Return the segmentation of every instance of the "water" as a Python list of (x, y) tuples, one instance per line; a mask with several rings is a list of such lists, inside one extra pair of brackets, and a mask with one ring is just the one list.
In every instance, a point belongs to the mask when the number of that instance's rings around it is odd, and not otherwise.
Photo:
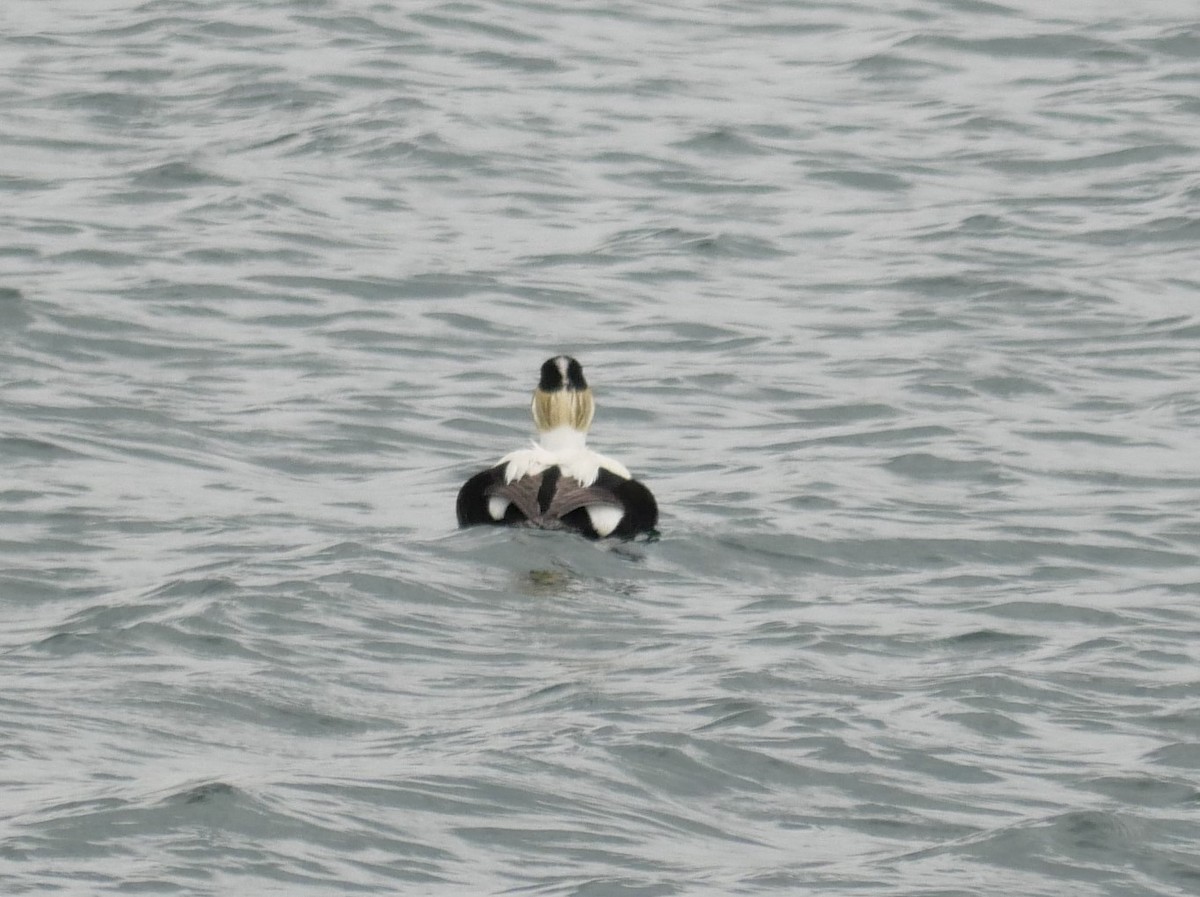
[[(1200, 888), (1200, 567), (1200, 316), (1197, 312), (1200, 37), (1193, 4), (909, 2), (663, 4), (196, 2), (8, 3), (0, 13), (0, 357), (5, 482), (0, 491), (0, 781), (0, 888), (5, 894), (1186, 895)], [(561, 350), (580, 356), (599, 397), (594, 442), (654, 488), (663, 508), (661, 542), (606, 548), (552, 533), (454, 530), (457, 485), (528, 437), (527, 399), (540, 362)]]

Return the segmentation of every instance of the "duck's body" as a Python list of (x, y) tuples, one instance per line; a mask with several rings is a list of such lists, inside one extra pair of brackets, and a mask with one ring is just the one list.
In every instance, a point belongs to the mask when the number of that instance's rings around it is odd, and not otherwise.
[(494, 466), (471, 477), (459, 491), (456, 508), (459, 525), (522, 525), (550, 529), (568, 529), (593, 539), (607, 537), (630, 538), (643, 533), (652, 533), (657, 522), (657, 505), (652, 493), (619, 463), (586, 447), (586, 433), (594, 413), (593, 399), (578, 362), (566, 355), (545, 361), (531, 407), (540, 438), (530, 447), (509, 453)]

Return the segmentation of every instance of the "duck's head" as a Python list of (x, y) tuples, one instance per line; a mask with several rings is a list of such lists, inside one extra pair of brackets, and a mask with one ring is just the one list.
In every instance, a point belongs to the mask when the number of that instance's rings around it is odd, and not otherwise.
[(579, 362), (571, 356), (560, 355), (549, 359), (541, 366), (539, 383), (533, 394), (531, 410), (538, 431), (544, 433), (564, 426), (586, 434), (594, 415), (594, 401)]

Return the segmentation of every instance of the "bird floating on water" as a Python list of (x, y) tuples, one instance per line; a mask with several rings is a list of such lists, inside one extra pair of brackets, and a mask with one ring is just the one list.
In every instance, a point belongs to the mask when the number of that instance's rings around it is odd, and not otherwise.
[(653, 494), (621, 464), (586, 447), (586, 435), (594, 415), (594, 400), (578, 360), (561, 354), (544, 362), (530, 408), (539, 434), (532, 447), (514, 451), (500, 459), (499, 463), (471, 477), (459, 490), (456, 507), (459, 526), (510, 525), (574, 531), (592, 539), (611, 537), (628, 539), (641, 534), (653, 534), (659, 512)]

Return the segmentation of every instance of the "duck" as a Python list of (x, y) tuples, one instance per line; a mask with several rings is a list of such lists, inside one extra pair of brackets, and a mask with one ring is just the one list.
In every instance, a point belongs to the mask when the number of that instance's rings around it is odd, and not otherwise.
[(558, 355), (543, 362), (530, 407), (538, 437), (529, 448), (518, 449), (502, 457), (498, 463), (470, 477), (457, 492), (456, 513), (460, 528), (481, 525), (533, 527), (550, 530), (568, 530), (593, 540), (612, 538), (628, 540), (641, 535), (657, 536), (658, 508), (654, 494), (619, 462), (589, 449), (585, 441), (595, 413), (594, 397), (578, 360), (568, 355)]

